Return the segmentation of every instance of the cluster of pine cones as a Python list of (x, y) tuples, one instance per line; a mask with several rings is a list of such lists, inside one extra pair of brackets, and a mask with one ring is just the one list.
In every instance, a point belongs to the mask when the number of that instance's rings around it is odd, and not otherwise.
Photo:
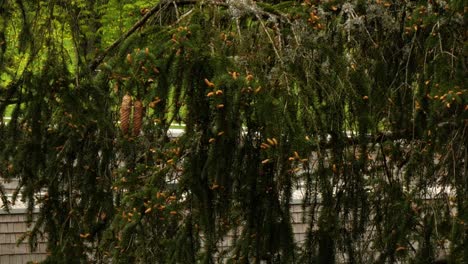
[[(123, 95), (120, 111), (120, 125), (123, 135), (128, 135), (130, 127), (130, 116), (132, 112), (132, 98), (129, 94)], [(133, 103), (133, 136), (137, 137), (140, 133), (142, 125), (143, 116), (144, 108), (141, 100), (136, 99)]]

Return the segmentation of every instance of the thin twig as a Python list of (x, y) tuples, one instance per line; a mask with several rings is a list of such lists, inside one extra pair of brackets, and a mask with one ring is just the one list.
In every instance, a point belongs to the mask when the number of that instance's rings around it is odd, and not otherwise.
[(269, 40), (270, 41), (276, 55), (281, 63), (283, 64), (283, 61), (280, 54), (279, 53), (278, 49), (277, 49), (273, 39), (272, 38), (267, 29), (261, 18), (260, 18), (258, 14), (256, 14), (256, 16), (259, 20), (261, 25), (265, 32)]
[(159, 3), (148, 11), (142, 18), (138, 21), (124, 34), (120, 38), (115, 41), (99, 55), (93, 60), (89, 67), (93, 72), (100, 65), (107, 55), (111, 52), (117, 47), (125, 40), (137, 30), (143, 26), (150, 17), (166, 8), (171, 2), (164, 1)]
[(175, 23), (176, 24), (180, 23), (184, 18), (188, 16), (192, 13), (194, 9), (192, 9), (182, 15), (180, 17)]
[[(196, 0), (190, 0), (174, 1), (166, 0), (160, 2), (152, 8), (139, 20), (124, 34), (116, 40), (100, 54), (90, 63), (89, 67), (91, 71), (95, 71), (97, 68), (111, 52), (115, 50), (118, 46), (136, 31), (140, 28), (145, 25), (149, 18), (157, 14), (166, 9), (169, 5), (174, 4), (176, 7), (182, 5), (194, 5), (200, 2)], [(273, 45), (275, 52), (282, 63), (282, 60), (276, 47), (270, 35), (266, 30), (266, 28), (260, 16), (268, 16), (274, 18), (279, 18), (286, 21), (286, 22), (290, 23), (289, 19), (285, 16), (281, 14), (277, 14), (269, 13), (256, 7), (253, 9), (249, 6), (249, 11), (254, 11), (255, 15), (260, 21), (268, 36)], [(229, 7), (229, 5), (223, 2), (214, 1), (210, 1), (205, 3), (218, 6)], [(180, 17), (177, 21), (178, 22), (185, 17), (193, 11), (190, 11)]]

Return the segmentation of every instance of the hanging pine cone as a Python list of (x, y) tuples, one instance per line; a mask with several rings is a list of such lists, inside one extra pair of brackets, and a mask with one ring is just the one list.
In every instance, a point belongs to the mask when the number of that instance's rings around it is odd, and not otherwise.
[(134, 104), (133, 119), (133, 134), (134, 136), (138, 136), (140, 134), (141, 126), (142, 128), (143, 110), (143, 105), (141, 101), (140, 100), (136, 100)]
[(128, 133), (130, 122), (130, 115), (131, 111), (132, 99), (130, 95), (127, 94), (123, 96), (120, 111), (120, 124), (122, 133), (125, 135)]

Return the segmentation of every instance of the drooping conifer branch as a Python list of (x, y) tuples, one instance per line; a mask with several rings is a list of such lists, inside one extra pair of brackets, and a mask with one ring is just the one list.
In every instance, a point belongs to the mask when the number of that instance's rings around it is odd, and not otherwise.
[(196, 0), (163, 0), (152, 8), (145, 12), (142, 18), (137, 21), (132, 27), (103, 51), (90, 63), (89, 67), (93, 72), (101, 64), (108, 55), (114, 51), (118, 46), (139, 29), (143, 27), (149, 20), (152, 17), (160, 15), (173, 4), (177, 6), (192, 5), (199, 4), (221, 6), (228, 8), (233, 8), (243, 13), (254, 13), (257, 18), (262, 19), (261, 17), (277, 20), (279, 19), (287, 22), (291, 21), (284, 14), (272, 12), (274, 13), (263, 10), (253, 3), (251, 5), (235, 1), (231, 2), (215, 1), (209, 1), (203, 2)]
[[(85, 0), (76, 0), (75, 21), (70, 21), (66, 2), (41, 2), (35, 25), (68, 23), (78, 25), (81, 32), (54, 34), (55, 27), (44, 28), (50, 44), (31, 57), (32, 64), (18, 65), (18, 52), (9, 41), (3, 58), (11, 68), (26, 68), (20, 81), (0, 80), (10, 86), (1, 92), (0, 105), (12, 117), (10, 122), (0, 123), (0, 176), (10, 179), (19, 178), (22, 188), (19, 194), (27, 203), (30, 214), (40, 206), (37, 223), (27, 237), (32, 242), (44, 231), (48, 238), (49, 262), (61, 262), (65, 260), (137, 263), (218, 263), (229, 261), (235, 263), (388, 262), (433, 261), (437, 251), (447, 251), (454, 262), (465, 261), (466, 249), (464, 223), (468, 222), (466, 196), (466, 92), (463, 86), (465, 65), (463, 40), (464, 27), (459, 5), (440, 1), (419, 2), (307, 1), (161, 1), (134, 23), (142, 7), (132, 2), (124, 8), (111, 1), (106, 5), (87, 5)], [(68, 58), (69, 43), (60, 37), (66, 36), (103, 50), (88, 66), (98, 73), (72, 72), (80, 63)], [(108, 47), (103, 47), (96, 34), (85, 27), (87, 18), (103, 34), (118, 33), (125, 26), (131, 28)], [(19, 16), (8, 23), (22, 28), (21, 8), (30, 13), (37, 5), (23, 0), (23, 7), (16, 6)], [(184, 132), (171, 137), (169, 128), (176, 120), (183, 124), (171, 131)], [(91, 50), (85, 46), (76, 50), (82, 58)], [(7, 28), (8, 41), (17, 37)], [(32, 34), (37, 43), (45, 36)], [(6, 106), (19, 99), (15, 107)], [(150, 22), (160, 22), (156, 28)]]
[(94, 59), (91, 63), (89, 67), (92, 71), (96, 70), (96, 69), (102, 62), (108, 54), (112, 52), (124, 41), (131, 35), (143, 26), (144, 26), (147, 21), (153, 16), (163, 11), (171, 4), (171, 0), (163, 0), (153, 7), (125, 33), (121, 37), (115, 41)]

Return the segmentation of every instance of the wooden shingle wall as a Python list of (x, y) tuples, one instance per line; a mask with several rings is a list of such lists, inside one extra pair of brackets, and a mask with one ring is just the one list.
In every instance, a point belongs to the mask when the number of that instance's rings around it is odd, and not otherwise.
[(13, 209), (10, 213), (0, 212), (0, 263), (4, 264), (19, 264), (44, 260), (46, 256), (46, 245), (45, 241), (38, 241), (36, 252), (31, 252), (27, 239), (21, 243), (17, 244), (17, 242), (29, 229), (27, 224), (25, 210)]
[[(27, 239), (27, 238), (21, 243), (17, 243), (20, 238), (32, 228), (28, 226), (25, 205), (18, 201), (11, 208), (9, 213), (1, 209), (0, 210), (0, 264), (14, 264), (35, 263), (44, 260), (46, 256), (46, 241), (38, 241), (37, 245), (37, 249), (35, 252), (31, 252)], [(18, 183), (15, 181), (6, 182), (0, 181), (5, 189), (7, 197), (12, 195)], [(0, 206), (4, 205), (0, 200)], [(11, 197), (7, 200), (11, 201)]]
[[(23, 234), (29, 230), (26, 221), (26, 206), (20, 202), (18, 200), (9, 214), (8, 213), (0, 209), (0, 264), (14, 264), (43, 261), (46, 257), (46, 241), (39, 241), (35, 252), (31, 252), (26, 238), (22, 243), (17, 245), (17, 241)], [(297, 203), (293, 203), (291, 210), (291, 220), (293, 227), (295, 241), (299, 244), (301, 244), (305, 241), (307, 226), (304, 222), (304, 213), (301, 204)], [(17, 181), (3, 182), (5, 181), (0, 180), (7, 193), (12, 194), (17, 186)], [(232, 245), (232, 237), (228, 237), (224, 240), (220, 242), (220, 249), (226, 249)], [(0, 206), (3, 205), (0, 200)]]
[(291, 222), (293, 230), (294, 238), (295, 242), (299, 245), (301, 245), (305, 242), (306, 238), (306, 234), (308, 226), (308, 218), (306, 214), (304, 213), (304, 209), (300, 203), (296, 203), (291, 205), (290, 216), (291, 214)]
[[(27, 224), (26, 206), (19, 201), (17, 201), (8, 214), (0, 208), (0, 264), (16, 264), (43, 261), (46, 257), (46, 240), (38, 241), (36, 252), (31, 252), (27, 238), (21, 243), (17, 243), (18, 239), (31, 229)], [(299, 247), (304, 244), (310, 220), (309, 212), (312, 207), (303, 208), (301, 202), (303, 195), (298, 192), (294, 192), (290, 210), (292, 229), (295, 241)], [(230, 233), (218, 244), (220, 252), (227, 251), (228, 256), (229, 249), (235, 239), (234, 233)], [(13, 182), (3, 183), (3, 186), (10, 195), (13, 193), (17, 183)], [(372, 227), (362, 239), (365, 241), (372, 241), (374, 234)], [(347, 258), (343, 251), (337, 257), (337, 263), (346, 263)], [(441, 190), (437, 189), (427, 200), (428, 202), (435, 198), (435, 194), (442, 192), (450, 193), (451, 190)], [(369, 252), (368, 256), (370, 261), (378, 258), (379, 252)], [(225, 260), (226, 255), (220, 254), (220, 259)], [(449, 245), (445, 245), (442, 254), (448, 249)], [(372, 244), (366, 246), (372, 251)], [(418, 249), (418, 243), (412, 245)], [(0, 199), (0, 206), (4, 205)], [(317, 226), (312, 227), (315, 231)], [(455, 216), (457, 212), (452, 212)]]

